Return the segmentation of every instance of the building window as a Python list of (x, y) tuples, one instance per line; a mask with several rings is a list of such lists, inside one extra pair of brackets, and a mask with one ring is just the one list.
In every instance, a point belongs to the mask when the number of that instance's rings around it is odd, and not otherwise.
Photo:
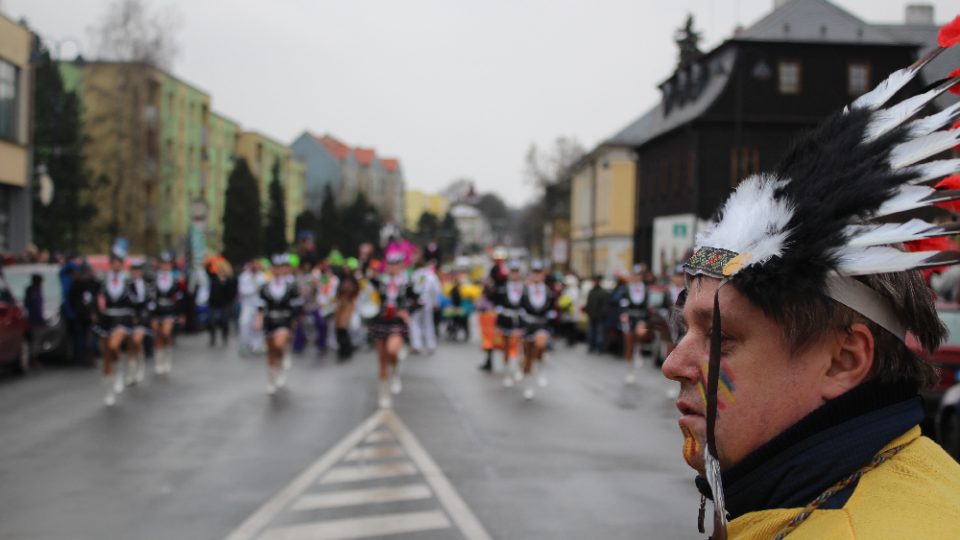
[(870, 66), (866, 63), (852, 63), (848, 65), (848, 94), (852, 96), (859, 96), (865, 93), (869, 90), (870, 80)]
[(730, 155), (730, 183), (731, 187), (735, 187), (745, 178), (753, 174), (757, 174), (760, 170), (759, 155), (759, 151), (757, 147), (751, 147), (745, 146), (740, 148), (735, 147), (731, 148)]
[(0, 138), (16, 140), (17, 136), (18, 80), (19, 75), (18, 70), (15, 66), (0, 59)]
[(784, 94), (799, 94), (801, 90), (801, 66), (799, 62), (795, 61), (781, 61), (778, 66), (779, 93)]

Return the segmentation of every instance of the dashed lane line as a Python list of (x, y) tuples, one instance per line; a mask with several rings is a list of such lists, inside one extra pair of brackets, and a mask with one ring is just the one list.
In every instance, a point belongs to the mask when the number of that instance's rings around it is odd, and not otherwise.
[(344, 461), (372, 461), (384, 459), (402, 457), (404, 454), (402, 448), (398, 446), (365, 446), (353, 449), (345, 456)]
[(322, 484), (332, 484), (380, 479), (417, 474), (417, 469), (412, 463), (406, 462), (396, 462), (396, 463), (350, 466), (341, 466), (331, 469), (323, 478), (320, 482)]

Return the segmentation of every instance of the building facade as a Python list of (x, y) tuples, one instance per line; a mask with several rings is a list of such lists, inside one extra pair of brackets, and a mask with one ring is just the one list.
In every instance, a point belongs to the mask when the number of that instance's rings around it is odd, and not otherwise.
[(604, 144), (591, 151), (572, 168), (570, 192), (570, 265), (572, 270), (581, 275), (608, 274), (627, 271), (631, 266), (634, 259), (633, 247), (634, 213), (634, 190), (636, 182), (636, 168), (631, 149), (622, 145)]
[(207, 223), (206, 230), (208, 246), (215, 251), (222, 251), (223, 217), (225, 209), (225, 197), (230, 175), (236, 162), (237, 150), (241, 128), (238, 123), (222, 115), (212, 112), (210, 118), (208, 136), (208, 169), (206, 198), (207, 208)]
[(417, 190), (408, 190), (404, 192), (404, 218), (403, 222), (405, 227), (408, 231), (416, 231), (421, 216), (424, 212), (428, 212), (440, 218), (446, 214), (450, 206), (449, 200), (443, 194), (430, 194)]
[(32, 95), (30, 58), (33, 44), (33, 36), (29, 30), (0, 14), (0, 252), (21, 252), (31, 244), (32, 216), (32, 176), (31, 123), (31, 105)]
[(383, 218), (399, 226), (403, 225), (405, 221), (405, 212), (404, 208), (405, 198), (405, 182), (401, 165), (399, 160), (395, 158), (382, 158), (381, 162), (383, 173), (383, 192), (381, 204)]

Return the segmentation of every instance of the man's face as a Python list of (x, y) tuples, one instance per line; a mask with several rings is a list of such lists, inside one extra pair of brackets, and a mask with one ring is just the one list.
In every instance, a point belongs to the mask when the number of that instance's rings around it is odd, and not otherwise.
[[(754, 305), (732, 285), (726, 285), (719, 291), (723, 335), (716, 429), (720, 468), (727, 469), (824, 403), (818, 384), (824, 359), (829, 359), (830, 349), (825, 344), (813, 344), (803, 352), (792, 355), (781, 327)], [(682, 415), (679, 426), (684, 437), (683, 456), (690, 466), (703, 474), (706, 439), (706, 375), (709, 356), (714, 294), (720, 281), (710, 277), (691, 280), (683, 310), (685, 334), (663, 365), (662, 371), (666, 377), (682, 384), (676, 404)]]

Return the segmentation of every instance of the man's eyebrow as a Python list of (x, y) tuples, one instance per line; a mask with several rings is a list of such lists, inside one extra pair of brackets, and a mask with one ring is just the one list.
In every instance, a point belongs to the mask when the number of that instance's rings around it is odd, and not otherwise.
[(709, 327), (712, 323), (712, 319), (713, 313), (711, 309), (703, 308), (689, 308), (683, 310), (683, 317), (687, 325), (694, 321), (698, 326)]

